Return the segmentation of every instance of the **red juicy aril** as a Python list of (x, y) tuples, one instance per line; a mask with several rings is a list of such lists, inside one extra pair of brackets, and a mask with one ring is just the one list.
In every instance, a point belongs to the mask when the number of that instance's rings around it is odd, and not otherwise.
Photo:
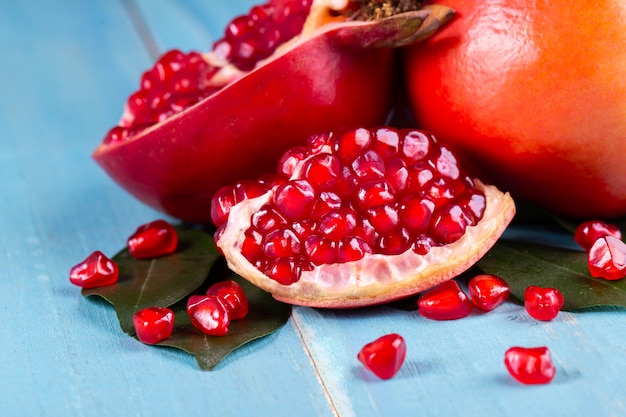
[(220, 189), (216, 194), (212, 207), (213, 220), (218, 226), (216, 242), (233, 270), (281, 300), (296, 304), (324, 307), (352, 307), (384, 302), (414, 294), (454, 277), (477, 261), (494, 243), (514, 215), (515, 208), (509, 196), (468, 176), (459, 166), (455, 155), (427, 132), (380, 127), (371, 129), (361, 128), (335, 133), (313, 135), (305, 145), (288, 150), (280, 160), (277, 176), (256, 181), (245, 181)]
[[(416, 10), (385, 17), (382, 3), (341, 0), (273, 0), (252, 8), (247, 15), (235, 18), (228, 26), (224, 35), (208, 53), (172, 51), (165, 53), (153, 67), (142, 75), (139, 89), (129, 97), (120, 121), (105, 137), (92, 156), (114, 180), (142, 202), (175, 217), (194, 222), (210, 223), (207, 207), (218, 187), (272, 170), (282, 152), (291, 146), (302, 143), (310, 134), (350, 126), (383, 123), (391, 106), (393, 78), (393, 47), (415, 42), (430, 35), (452, 16), (452, 10), (439, 6), (421, 9), (419, 2), (401, 2)], [(382, 15), (380, 20), (366, 20), (367, 12)]]

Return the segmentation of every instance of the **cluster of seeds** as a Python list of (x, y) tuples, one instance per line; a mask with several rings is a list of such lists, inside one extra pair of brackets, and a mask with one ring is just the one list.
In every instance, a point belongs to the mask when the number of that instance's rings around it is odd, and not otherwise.
[(301, 32), (313, 0), (273, 1), (265, 4), (254, 6), (247, 15), (238, 16), (226, 27), (223, 38), (217, 41), (213, 46), (213, 51), (219, 58), (232, 64), (243, 71), (251, 71), (259, 61), (272, 55), (276, 48)]
[(178, 50), (171, 50), (163, 55), (152, 68), (142, 75), (139, 89), (128, 98), (123, 117), (119, 124), (108, 132), (104, 140), (105, 143), (122, 141), (159, 122), (163, 121), (189, 107), (217, 91), (219, 87), (211, 86), (210, 81), (218, 68), (207, 63), (201, 54), (197, 52), (184, 53)]
[(482, 218), (486, 203), (485, 196), (475, 188), (472, 180), (461, 171), (452, 152), (438, 143), (432, 135), (418, 130), (398, 130), (387, 127), (370, 129), (361, 128), (338, 134), (318, 135), (311, 138), (306, 146), (293, 148), (285, 153), (278, 166), (282, 177), (271, 182), (241, 183), (220, 190), (213, 199), (212, 216), (217, 226), (223, 225), (232, 206), (246, 198), (257, 196), (269, 189), (272, 198), (251, 216), (251, 228), (246, 230), (241, 253), (263, 273), (278, 282), (287, 285), (297, 281), (302, 271), (312, 270), (318, 265), (356, 261), (371, 253), (395, 255), (411, 250), (424, 256), (432, 247), (452, 243), (464, 235), (467, 227), (475, 224)]
[[(209, 63), (201, 53), (194, 51), (187, 53), (174, 49), (162, 55), (151, 69), (143, 73), (140, 83), (140, 88), (128, 98), (122, 120), (106, 134), (103, 143), (123, 141), (153, 125), (165, 120), (220, 90), (224, 84), (214, 82), (213, 77), (221, 67)], [(214, 43), (212, 52), (217, 58), (229, 63), (243, 71), (249, 71), (255, 67), (257, 62), (271, 55), (278, 46), (300, 33), (311, 6), (312, 0), (296, 0), (282, 1), (273, 0), (268, 3), (252, 7), (248, 14), (236, 17), (227, 27), (223, 38)]]

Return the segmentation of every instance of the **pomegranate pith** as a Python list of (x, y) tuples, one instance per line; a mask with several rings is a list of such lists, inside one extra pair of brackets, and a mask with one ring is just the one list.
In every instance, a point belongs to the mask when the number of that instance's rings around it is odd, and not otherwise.
[[(307, 144), (287, 151), (278, 166), (279, 177), (270, 183), (265, 181), (240, 183), (221, 189), (213, 200), (212, 215), (217, 222), (216, 242), (236, 272), (273, 293), (276, 286), (291, 287), (302, 297), (314, 299), (298, 302), (323, 306), (327, 300), (323, 293), (333, 294), (333, 301), (345, 306), (370, 304), (413, 294), (454, 276), (471, 265), (464, 265), (468, 258), (476, 260), (489, 247), (473, 247), (474, 241), (490, 242), (500, 234), (515, 211), (510, 197), (472, 180), (458, 165), (451, 151), (426, 132), (379, 127), (370, 129), (362, 128), (312, 136)], [(247, 187), (265, 186), (266, 193), (249, 198), (233, 190)], [(487, 214), (492, 224), (485, 236), (472, 236)], [(467, 252), (458, 256), (447, 248), (456, 243)], [(392, 288), (391, 292), (371, 297), (371, 293), (385, 286)], [(348, 296), (340, 301), (334, 298), (335, 289)], [(436, 272), (430, 276), (427, 272), (430, 268)], [(447, 265), (446, 254), (451, 258)]]

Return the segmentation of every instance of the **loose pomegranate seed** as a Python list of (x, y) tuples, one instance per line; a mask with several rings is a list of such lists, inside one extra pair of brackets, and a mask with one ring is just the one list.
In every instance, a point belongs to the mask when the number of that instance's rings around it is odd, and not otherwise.
[(206, 293), (208, 295), (212, 295), (222, 299), (228, 311), (230, 319), (233, 320), (244, 318), (248, 314), (249, 308), (248, 300), (242, 287), (237, 282), (230, 280), (216, 283), (209, 287)]
[(609, 280), (618, 280), (626, 277), (626, 243), (612, 235), (608, 235), (597, 239), (589, 251), (588, 256), (588, 265), (591, 275), (597, 278), (603, 278)]
[(94, 288), (113, 284), (118, 281), (119, 271), (118, 265), (100, 251), (93, 251), (85, 260), (71, 268), (69, 279), (72, 284), (85, 288)]
[(453, 320), (462, 318), (468, 316), (471, 312), (473, 306), (471, 301), (461, 289), (456, 281), (452, 280), (445, 282), (421, 295), (418, 301), (418, 310), (419, 314), (427, 318), (435, 320)]
[(141, 226), (127, 239), (127, 245), (130, 255), (137, 259), (142, 259), (153, 258), (173, 253), (177, 249), (178, 237), (176, 229), (165, 220), (156, 220)]
[(558, 289), (554, 288), (546, 288), (535, 286), (530, 286), (525, 290), (524, 299), (525, 310), (528, 312), (530, 316), (538, 320), (547, 321), (553, 320), (558, 314), (564, 303), (564, 297)]
[[(253, 212), (250, 219), (251, 227), (243, 232), (242, 253), (250, 263), (278, 282), (290, 284), (298, 281), (302, 271), (315, 265), (358, 261), (368, 254), (398, 255), (410, 250), (423, 256), (433, 247), (455, 242), (465, 234), (468, 227), (476, 225), (482, 219), (486, 202), (485, 196), (476, 189), (472, 181), (458, 167), (457, 159), (450, 150), (438, 144), (433, 136), (417, 130), (401, 130), (385, 127), (370, 129), (360, 128), (344, 132), (315, 135), (304, 144), (287, 151), (280, 160), (278, 170), (282, 175), (282, 180), (263, 182), (257, 193), (267, 191), (267, 202)], [(218, 191), (212, 201), (212, 218), (218, 227), (225, 223), (232, 207), (242, 201), (239, 183)], [(248, 180), (245, 189), (253, 188)]]
[(193, 325), (203, 333), (212, 336), (224, 336), (228, 333), (230, 322), (230, 316), (226, 303), (222, 298), (212, 295), (195, 295), (188, 298), (187, 312)]
[(470, 298), (475, 306), (484, 311), (491, 311), (508, 299), (510, 292), (510, 288), (507, 282), (501, 278), (497, 276), (486, 274), (482, 274), (474, 277), (468, 282), (468, 290)]
[(513, 378), (523, 384), (545, 384), (551, 382), (555, 375), (556, 369), (552, 361), (548, 348), (544, 346), (531, 348), (517, 347), (512, 347), (505, 352), (504, 362), (507, 369)]
[(358, 360), (370, 371), (382, 379), (389, 379), (397, 374), (404, 362), (406, 355), (406, 343), (403, 337), (396, 333), (384, 335), (362, 347), (357, 356)]
[(574, 237), (575, 242), (579, 244), (585, 251), (589, 251), (593, 245), (599, 238), (607, 236), (612, 236), (620, 240), (622, 236), (620, 229), (616, 226), (599, 220), (593, 220), (582, 223), (578, 226), (575, 232)]
[(173, 331), (175, 318), (174, 313), (171, 309), (160, 307), (149, 307), (136, 312), (133, 316), (133, 323), (138, 339), (142, 342), (148, 344), (155, 344), (170, 337)]

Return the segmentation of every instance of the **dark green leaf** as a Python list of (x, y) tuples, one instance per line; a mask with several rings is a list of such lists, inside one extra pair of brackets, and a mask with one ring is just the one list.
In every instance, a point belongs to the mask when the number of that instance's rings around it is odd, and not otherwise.
[(509, 283), (512, 295), (519, 300), (523, 300), (524, 291), (528, 286), (533, 285), (558, 288), (563, 294), (565, 299), (564, 310), (572, 311), (595, 306), (626, 306), (626, 280), (612, 281), (593, 278), (589, 273), (587, 263), (587, 256), (584, 252), (567, 250), (540, 245), (506, 240), (501, 239), (477, 265), (484, 272), (500, 276)]
[(272, 333), (282, 327), (289, 319), (291, 312), (291, 306), (276, 301), (267, 293), (230, 271), (225, 271), (216, 264), (216, 271), (212, 271), (209, 283), (231, 279), (239, 283), (242, 287), (249, 301), (249, 313), (245, 318), (232, 321), (227, 336), (209, 336), (202, 333), (193, 326), (186, 311), (186, 302), (177, 303), (173, 308), (176, 317), (174, 332), (170, 338), (159, 343), (159, 345), (174, 347), (194, 355), (199, 367), (203, 370), (211, 370), (223, 359), (240, 346)]
[(98, 295), (112, 304), (116, 311), (122, 330), (130, 335), (134, 334), (132, 319), (134, 313), (143, 308), (153, 306), (168, 307), (176, 303), (201, 286), (206, 279), (211, 268), (219, 256), (210, 235), (204, 231), (178, 227), (177, 229), (179, 240), (178, 249), (174, 254), (149, 260), (135, 260), (125, 248), (114, 256), (113, 260), (118, 263), (120, 270), (119, 280), (115, 285), (83, 290), (82, 295), (87, 296)]

